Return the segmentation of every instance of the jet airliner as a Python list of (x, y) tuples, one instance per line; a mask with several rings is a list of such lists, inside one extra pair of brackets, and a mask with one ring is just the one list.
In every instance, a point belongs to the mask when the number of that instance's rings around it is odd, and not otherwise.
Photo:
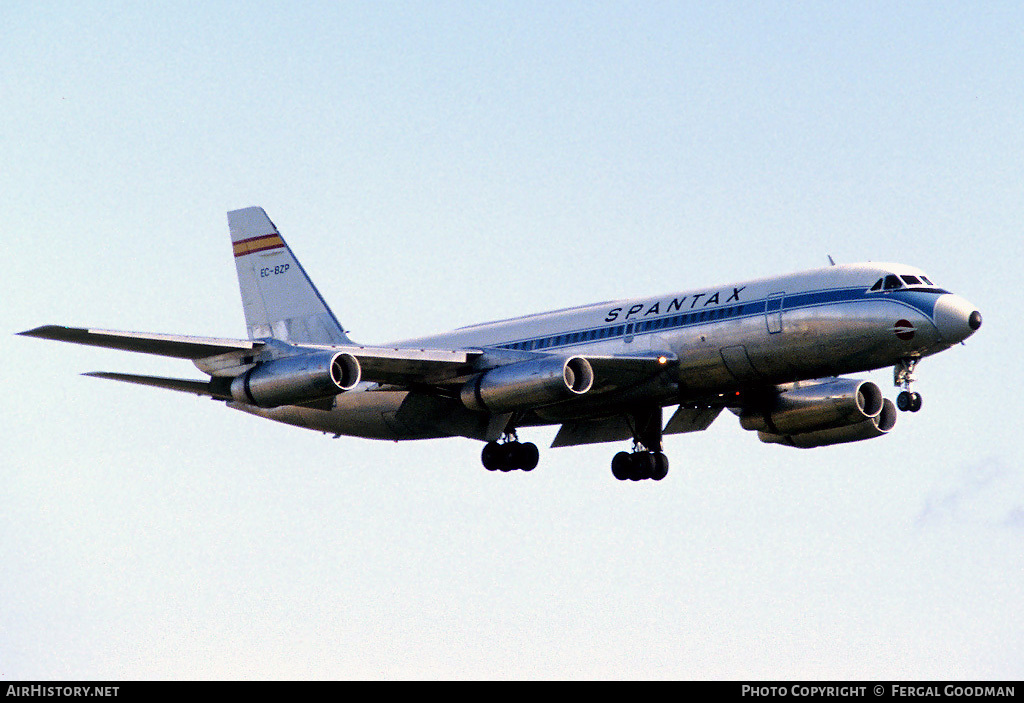
[[(540, 456), (535, 443), (518, 441), (519, 430), (542, 425), (559, 425), (552, 447), (631, 440), (631, 451), (618, 451), (610, 465), (617, 480), (663, 479), (668, 472), (663, 435), (705, 430), (727, 407), (760, 441), (804, 449), (881, 437), (894, 429), (897, 411), (918, 412), (923, 400), (911, 387), (918, 361), (962, 342), (981, 327), (981, 313), (965, 299), (934, 284), (922, 270), (901, 264), (857, 263), (646, 298), (599, 303), (471, 326), (436, 335), (368, 347), (352, 342), (263, 208), (251, 207), (227, 213), (248, 335), (247, 340), (117, 331), (49, 325), (25, 331), (22, 335), (191, 360), (209, 379), (198, 380), (95, 371), (86, 375), (202, 395), (259, 417), (331, 434), (397, 440), (460, 436), (485, 442), (480, 459), (489, 471), (533, 470)], [(841, 376), (892, 366), (895, 386), (901, 389), (894, 405), (873, 382)], [(676, 408), (665, 423), (665, 408)]]

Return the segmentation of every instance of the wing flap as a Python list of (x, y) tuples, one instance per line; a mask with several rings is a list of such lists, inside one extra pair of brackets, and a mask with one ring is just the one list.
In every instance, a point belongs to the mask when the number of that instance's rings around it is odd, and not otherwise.
[(325, 346), (303, 345), (303, 348), (332, 350), (351, 354), (357, 358), (360, 364), (363, 380), (387, 384), (408, 384), (412, 383), (433, 384), (451, 383), (472, 372), (472, 362), (481, 355), (483, 351), (470, 349), (456, 350), (373, 347), (351, 345)]
[(551, 448), (627, 440), (633, 436), (630, 426), (625, 416), (617, 416), (599, 420), (589, 420), (571, 421), (563, 423), (551, 445)]
[(707, 429), (722, 411), (723, 407), (699, 408), (688, 408), (680, 406), (670, 419), (663, 431), (664, 434), (675, 434), (702, 431)]
[[(563, 423), (552, 444), (551, 448), (597, 443), (620, 441), (632, 438), (633, 434), (630, 424), (626, 416), (620, 415), (598, 420), (586, 420), (570, 421)], [(706, 430), (722, 411), (722, 407), (702, 408), (687, 408), (680, 406), (663, 429), (663, 434), (675, 434)]]

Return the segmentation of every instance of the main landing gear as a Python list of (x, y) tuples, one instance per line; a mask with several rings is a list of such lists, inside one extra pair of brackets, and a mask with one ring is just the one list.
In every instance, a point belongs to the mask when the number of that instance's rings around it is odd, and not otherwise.
[(613, 475), (620, 481), (628, 480), (635, 481), (649, 479), (659, 481), (667, 476), (669, 465), (667, 456), (662, 451), (644, 451), (637, 448), (632, 453), (620, 452), (614, 456), (611, 466)]
[(914, 380), (913, 372), (919, 360), (915, 358), (906, 358), (900, 360), (894, 368), (894, 385), (905, 389), (897, 395), (896, 405), (900, 411), (918, 412), (922, 406), (922, 398), (920, 393), (910, 391), (911, 384)]
[(667, 476), (669, 465), (668, 459), (662, 450), (662, 411), (660, 407), (639, 409), (629, 413), (627, 417), (634, 436), (634, 444), (632, 453), (622, 452), (617, 453), (612, 460), (611, 467), (614, 477), (621, 481), (627, 480), (636, 481), (648, 479), (659, 481)]
[(486, 470), (507, 472), (515, 470), (532, 471), (539, 463), (539, 450), (533, 442), (520, 443), (513, 432), (506, 435), (503, 442), (493, 441), (487, 443), (482, 450), (481, 459)]

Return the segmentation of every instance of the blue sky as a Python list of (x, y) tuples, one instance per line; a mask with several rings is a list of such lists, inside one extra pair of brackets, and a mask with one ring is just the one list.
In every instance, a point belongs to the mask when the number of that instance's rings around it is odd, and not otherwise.
[[(13, 3), (0, 9), (0, 234), (4, 377), (0, 519), (0, 679), (53, 678), (1020, 678), (1024, 673), (1024, 473), (1020, 460), (1020, 235), (1024, 214), (1024, 11), (1018, 3), (641, 3)], [(197, 377), (190, 364), (15, 337), (14, 332), (49, 323), (223, 336), (245, 336), (224, 212), (263, 205), (354, 339), (374, 343), (574, 304), (719, 284), (842, 261), (902, 261), (977, 304), (986, 320), (976, 337), (918, 367), (924, 408), (877, 441), (805, 451), (761, 444), (726, 414), (703, 434), (667, 438), (672, 470), (664, 482), (619, 483), (607, 468), (617, 444), (543, 451), (536, 472), (494, 475), (479, 466), (479, 444), (464, 439), (394, 444), (327, 436), (259, 421), (207, 400), (79, 376), (94, 369)], [(894, 397), (889, 368), (867, 375)], [(540, 428), (523, 437), (545, 448), (555, 431)]]

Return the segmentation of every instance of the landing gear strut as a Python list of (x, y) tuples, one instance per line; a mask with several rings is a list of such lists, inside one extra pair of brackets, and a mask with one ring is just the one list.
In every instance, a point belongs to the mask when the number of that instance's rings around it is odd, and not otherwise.
[(910, 391), (911, 384), (914, 380), (913, 372), (919, 360), (915, 358), (906, 358), (900, 360), (894, 368), (894, 385), (905, 389), (898, 394), (896, 404), (900, 411), (918, 412), (922, 406), (922, 398), (920, 393)]
[(669, 467), (668, 459), (662, 450), (662, 412), (660, 407), (640, 409), (629, 413), (627, 417), (634, 435), (633, 453), (620, 452), (615, 455), (611, 464), (612, 472), (616, 479), (636, 481), (646, 479), (661, 480), (666, 477)]
[(515, 470), (532, 471), (539, 463), (539, 450), (533, 442), (521, 443), (519, 442), (514, 431), (505, 434), (502, 442), (496, 441), (488, 442), (484, 447), (481, 454), (482, 463), (487, 470), (507, 472)]

